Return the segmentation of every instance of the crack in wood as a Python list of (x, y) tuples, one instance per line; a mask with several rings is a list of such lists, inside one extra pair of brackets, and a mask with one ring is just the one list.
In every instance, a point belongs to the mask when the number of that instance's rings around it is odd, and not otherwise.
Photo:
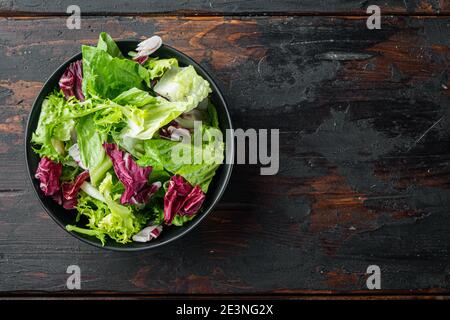
[[(103, 17), (107, 16), (116, 17), (184, 17), (188, 18), (193, 17), (308, 17), (312, 16), (323, 17), (368, 17), (369, 15), (364, 12), (314, 12), (310, 11), (298, 12), (275, 12), (269, 11), (251, 12), (213, 12), (191, 11), (148, 12), (139, 13), (135, 12), (118, 12), (105, 11), (101, 12), (82, 12), (81, 17)], [(0, 17), (13, 18), (34, 18), (61, 17), (67, 17), (67, 14), (60, 12), (40, 12), (18, 11), (0, 11)], [(421, 17), (450, 17), (450, 11), (443, 11), (438, 13), (432, 12), (411, 12), (383, 11), (383, 15), (390, 16)]]

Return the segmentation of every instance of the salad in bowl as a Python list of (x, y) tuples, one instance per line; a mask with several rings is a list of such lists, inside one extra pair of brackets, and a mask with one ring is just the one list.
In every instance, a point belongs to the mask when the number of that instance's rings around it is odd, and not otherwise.
[(95, 237), (102, 244), (113, 242), (117, 244), (144, 243), (157, 238), (168, 229), (182, 226), (195, 218), (203, 209), (208, 192), (218, 170), (224, 162), (225, 146), (217, 110), (211, 98), (213, 84), (198, 73), (193, 65), (181, 64), (176, 57), (159, 57), (158, 53), (162, 43), (161, 38), (155, 36), (139, 43), (135, 49), (125, 53), (120, 50), (118, 44), (106, 33), (101, 33), (96, 46), (82, 46), (81, 57), (67, 65), (58, 81), (58, 85), (43, 98), (35, 127), (30, 134), (30, 149), (38, 159), (33, 177), (39, 187), (40, 197), (45, 197), (64, 210), (64, 214), (71, 215), (72, 223), (64, 224), (65, 229), (82, 237)]

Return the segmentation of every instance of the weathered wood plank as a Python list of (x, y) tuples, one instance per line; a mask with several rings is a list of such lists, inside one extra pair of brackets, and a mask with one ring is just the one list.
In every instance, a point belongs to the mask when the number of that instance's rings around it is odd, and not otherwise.
[[(113, 14), (120, 15), (138, 14), (191, 15), (222, 15), (275, 14), (337, 14), (341, 13), (350, 14), (365, 14), (368, 5), (378, 5), (384, 14), (444, 14), (450, 12), (450, 2), (446, 0), (425, 0), (421, 1), (413, 0), (377, 0), (371, 1), (349, 0), (344, 1), (338, 0), (321, 1), (313, 0), (279, 0), (275, 1), (261, 0), (241, 0), (237, 1), (221, 0), (215, 0), (205, 1), (201, 0), (181, 1), (168, 0), (164, 1), (147, 0), (127, 1), (109, 1), (105, 0), (95, 1), (81, 0), (76, 3), (80, 8), (83, 15), (109, 15)], [(2, 0), (0, 0), (0, 14), (4, 15), (31, 14), (45, 15), (66, 14), (67, 7), (75, 3), (69, 0), (53, 1)]]
[[(365, 28), (365, 19), (327, 17), (179, 18), (93, 17), (84, 19), (82, 30), (67, 30), (64, 18), (32, 19), (0, 19), (0, 274), (0, 291), (29, 290), (65, 291), (66, 269), (71, 263), (80, 265), (83, 278), (82, 289), (161, 294), (174, 293), (291, 293), (319, 290), (333, 292), (365, 289), (365, 270), (370, 263), (381, 266), (383, 289), (450, 291), (449, 274), (450, 177), (449, 86), (449, 18), (424, 19), (393, 17), (385, 18), (381, 30), (371, 31)], [(33, 100), (44, 81), (60, 63), (77, 52), (81, 43), (94, 43), (99, 31), (106, 31), (116, 38), (140, 38), (157, 32), (169, 44), (187, 53), (203, 65), (217, 80), (228, 101), (235, 126), (243, 128), (277, 128), (281, 130), (279, 175), (270, 177), (259, 175), (258, 167), (237, 165), (228, 189), (218, 209), (199, 227), (184, 238), (160, 249), (139, 253), (106, 252), (81, 243), (64, 232), (43, 211), (28, 184), (24, 163), (23, 138), (26, 118)]]

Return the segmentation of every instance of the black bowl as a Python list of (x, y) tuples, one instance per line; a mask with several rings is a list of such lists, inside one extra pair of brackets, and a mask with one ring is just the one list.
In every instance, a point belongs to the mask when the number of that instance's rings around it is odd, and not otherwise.
[[(66, 67), (72, 62), (81, 59), (81, 52), (69, 59), (57, 69), (45, 83), (34, 103), (28, 120), (25, 141), (28, 172), (34, 189), (43, 207), (58, 225), (77, 238), (89, 244), (102, 248), (120, 251), (138, 251), (157, 247), (168, 243), (183, 236), (199, 224), (202, 219), (211, 212), (220, 199), (226, 187), (232, 172), (232, 161), (234, 154), (233, 136), (231, 132), (232, 126), (226, 103), (218, 87), (207, 72), (191, 58), (179, 51), (167, 45), (164, 45), (151, 56), (158, 56), (162, 58), (176, 57), (181, 66), (192, 65), (201, 76), (209, 81), (212, 89), (211, 100), (217, 109), (220, 127), (228, 144), (224, 163), (219, 167), (206, 195), (206, 199), (201, 210), (195, 218), (181, 227), (172, 226), (166, 227), (158, 238), (146, 243), (135, 243), (121, 244), (109, 239), (104, 247), (97, 238), (67, 231), (64, 227), (69, 224), (76, 224), (75, 219), (76, 215), (75, 211), (68, 211), (57, 204), (49, 197), (45, 197), (40, 189), (38, 180), (34, 177), (40, 158), (33, 151), (30, 143), (32, 134), (36, 129), (41, 109), (41, 105), (46, 96), (58, 87), (58, 82)], [(139, 41), (116, 41), (123, 54), (135, 49)]]

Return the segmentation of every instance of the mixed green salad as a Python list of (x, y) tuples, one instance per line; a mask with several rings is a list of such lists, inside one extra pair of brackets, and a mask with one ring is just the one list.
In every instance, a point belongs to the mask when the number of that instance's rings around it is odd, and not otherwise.
[(106, 33), (101, 33), (96, 47), (82, 45), (82, 59), (69, 64), (59, 82), (59, 88), (47, 96), (43, 102), (37, 128), (32, 136), (33, 149), (41, 158), (35, 176), (39, 181), (42, 192), (68, 210), (67, 214), (76, 214), (76, 224), (66, 226), (67, 230), (96, 237), (104, 244), (108, 238), (123, 244), (133, 241), (146, 242), (159, 236), (164, 226), (180, 226), (194, 218), (201, 208), (210, 184), (224, 157), (224, 145), (215, 108), (209, 98), (211, 91), (210, 84), (197, 73), (193, 66), (180, 66), (175, 58), (161, 59), (154, 55), (162, 41), (157, 35), (141, 42), (136, 49), (125, 56), (111, 37)]

